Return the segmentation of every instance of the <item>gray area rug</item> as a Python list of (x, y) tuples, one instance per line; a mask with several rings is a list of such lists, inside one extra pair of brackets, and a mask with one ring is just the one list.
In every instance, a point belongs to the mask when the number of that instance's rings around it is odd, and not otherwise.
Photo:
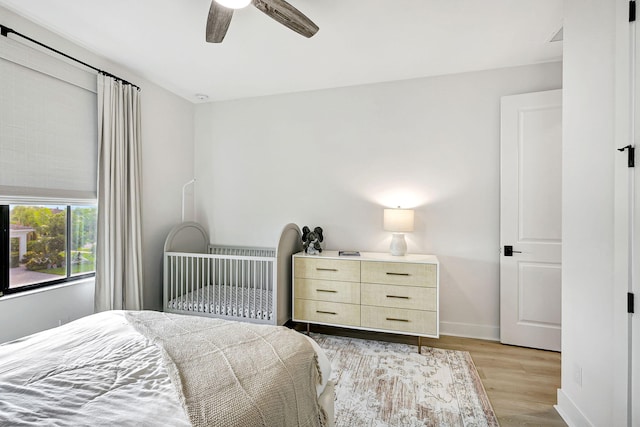
[(332, 363), (332, 379), (336, 384), (336, 398), (335, 405), (336, 427), (383, 426), (499, 426), (472, 359), (468, 352), (422, 347), (422, 354), (417, 354), (417, 346), (311, 333), (311, 335), (326, 352)]

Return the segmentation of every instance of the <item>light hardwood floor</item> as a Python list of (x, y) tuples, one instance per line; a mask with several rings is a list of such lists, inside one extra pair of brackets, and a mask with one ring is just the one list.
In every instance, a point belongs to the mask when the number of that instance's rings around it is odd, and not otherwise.
[(471, 355), (492, 405), (501, 426), (567, 426), (553, 407), (557, 400), (557, 391), (560, 386), (560, 353), (512, 346), (503, 345), (498, 342), (447, 336), (443, 336), (439, 339), (423, 339), (423, 344), (435, 347), (468, 351)]
[[(560, 386), (560, 353), (505, 345), (493, 341), (447, 336), (442, 336), (438, 339), (423, 338), (421, 344), (432, 347), (468, 351), (473, 359), (495, 413), (502, 427), (521, 426), (567, 426), (552, 406), (556, 403), (557, 390)], [(311, 330), (315, 332), (404, 343), (416, 345), (417, 339), (412, 337), (312, 325)], [(295, 325), (297, 330), (306, 330), (306, 325)]]

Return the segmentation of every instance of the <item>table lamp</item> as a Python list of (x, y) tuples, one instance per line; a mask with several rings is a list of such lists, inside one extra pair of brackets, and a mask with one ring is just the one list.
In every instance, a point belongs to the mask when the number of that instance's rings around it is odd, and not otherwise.
[(402, 209), (399, 207), (397, 208), (384, 209), (384, 230), (393, 232), (390, 248), (390, 253), (395, 256), (402, 256), (406, 254), (407, 248), (404, 233), (413, 231), (414, 221), (414, 209)]

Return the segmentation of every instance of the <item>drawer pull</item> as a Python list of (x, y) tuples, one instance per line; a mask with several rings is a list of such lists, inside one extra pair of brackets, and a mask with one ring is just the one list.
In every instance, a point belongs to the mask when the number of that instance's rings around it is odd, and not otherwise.
[(317, 292), (335, 293), (337, 293), (337, 291), (335, 290), (330, 290), (320, 289), (316, 289)]
[(329, 271), (336, 272), (339, 270), (332, 268), (324, 268), (316, 267), (316, 270), (321, 271)]
[(405, 319), (393, 318), (387, 317), (386, 320), (391, 321), (405, 322), (409, 322), (409, 320)]
[(316, 310), (316, 313), (324, 314), (337, 315), (337, 313), (336, 312), (332, 312), (326, 311)]
[(410, 274), (408, 273), (400, 273), (390, 272), (386, 272), (387, 275), (404, 276), (410, 276)]
[(410, 299), (410, 297), (406, 296), (387, 295), (385, 296), (388, 298), (405, 299)]

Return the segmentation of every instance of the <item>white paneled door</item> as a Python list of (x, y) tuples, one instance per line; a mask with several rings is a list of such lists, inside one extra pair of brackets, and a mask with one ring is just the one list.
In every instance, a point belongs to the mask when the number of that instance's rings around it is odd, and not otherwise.
[(501, 250), (500, 261), (500, 335), (502, 343), (556, 351), (561, 350), (561, 244), (562, 106), (562, 90), (543, 92), (508, 96), (501, 98), (501, 204), (500, 237)]

